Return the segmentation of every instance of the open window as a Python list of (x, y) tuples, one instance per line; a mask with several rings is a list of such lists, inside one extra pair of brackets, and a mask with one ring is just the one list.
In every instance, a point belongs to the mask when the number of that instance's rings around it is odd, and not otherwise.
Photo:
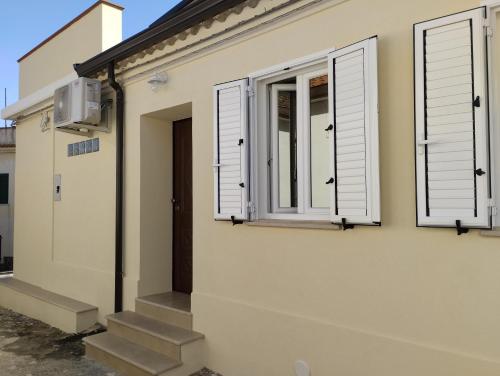
[[(250, 75), (248, 88), (240, 81), (216, 86), (214, 98), (215, 134), (215, 206), (217, 219), (246, 219), (301, 220), (328, 221), (344, 225), (351, 224), (380, 225), (380, 214), (378, 138), (377, 41), (376, 37), (339, 50), (327, 51), (274, 67)], [(248, 117), (243, 116), (248, 105)], [(244, 171), (250, 172), (248, 178)]]
[(327, 54), (322, 58), (304, 66), (299, 66), (282, 71), (273, 72), (265, 77), (257, 77), (252, 80), (256, 91), (252, 113), (255, 119), (252, 130), (254, 151), (252, 160), (254, 164), (252, 183), (255, 190), (256, 208), (256, 219), (317, 220), (330, 220), (330, 192), (328, 184), (330, 177), (330, 145), (328, 129), (328, 83)]

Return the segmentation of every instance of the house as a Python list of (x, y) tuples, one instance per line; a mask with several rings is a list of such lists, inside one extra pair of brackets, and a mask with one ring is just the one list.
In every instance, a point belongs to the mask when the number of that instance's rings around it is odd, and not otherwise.
[[(82, 331), (97, 321), (108, 326), (108, 332), (85, 339), (88, 355), (131, 375), (187, 375), (205, 365), (226, 375), (496, 375), (500, 373), (499, 285), (499, 214), (494, 206), (500, 192), (499, 99), (497, 90), (499, 70), (498, 1), (458, 0), (429, 1), (295, 0), (185, 0), (140, 33), (121, 42), (120, 6), (102, 0), (20, 61), (21, 99), (2, 112), (2, 117), (17, 121), (16, 195), (14, 245), (14, 278), (0, 281), (0, 304), (69, 331)], [(59, 100), (54, 108), (53, 92), (79, 77), (101, 81), (101, 122), (93, 132), (88, 124), (57, 129)]]
[(12, 271), (13, 265), (13, 247), (14, 189), (15, 161), (15, 126), (0, 128), (0, 272), (7, 272)]

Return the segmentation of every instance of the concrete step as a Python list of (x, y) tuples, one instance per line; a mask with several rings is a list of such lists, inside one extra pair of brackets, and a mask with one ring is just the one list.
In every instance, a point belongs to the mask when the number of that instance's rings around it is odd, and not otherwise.
[(163, 322), (190, 330), (193, 328), (193, 318), (190, 305), (190, 295), (176, 292), (168, 292), (170, 293), (157, 294), (136, 299), (136, 312), (141, 314)]
[(85, 338), (86, 355), (90, 358), (107, 365), (128, 376), (152, 376), (163, 375), (167, 372), (183, 365), (180, 361), (172, 359), (107, 332)]
[(97, 307), (85, 303), (41, 288), (12, 277), (0, 278), (0, 305), (4, 307), (33, 318), (70, 333), (76, 333), (84, 331), (94, 325), (97, 321)]
[(204, 338), (203, 334), (168, 324), (134, 312), (127, 311), (108, 316), (108, 331), (112, 334), (126, 339), (144, 347), (162, 354), (176, 360), (181, 361), (181, 347), (185, 345)]

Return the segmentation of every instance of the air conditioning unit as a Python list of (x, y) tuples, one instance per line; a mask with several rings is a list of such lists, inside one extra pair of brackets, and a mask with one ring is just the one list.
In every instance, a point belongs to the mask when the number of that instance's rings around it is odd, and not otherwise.
[(85, 78), (79, 78), (56, 90), (54, 94), (54, 124), (56, 129), (73, 131), (98, 130), (101, 119), (101, 82), (97, 80)]

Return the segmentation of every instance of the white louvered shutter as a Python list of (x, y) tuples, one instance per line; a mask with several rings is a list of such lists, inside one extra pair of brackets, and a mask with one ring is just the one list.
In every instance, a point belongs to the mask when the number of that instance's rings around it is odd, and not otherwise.
[(414, 28), (415, 58), (415, 122), (417, 210), (417, 224), (421, 226), (490, 228), (489, 197), (489, 146), (488, 123), (486, 38), (483, 26), (485, 9), (481, 8), (417, 24)]
[(379, 145), (378, 128), (378, 89), (377, 66), (377, 37), (369, 39), (335, 51), (329, 55), (329, 82), (330, 114), (332, 141), (331, 149), (332, 155), (331, 172), (333, 180), (331, 191), (331, 216), (334, 223), (380, 225)]
[(214, 218), (221, 220), (248, 220), (248, 213), (247, 206), (248, 201), (247, 152), (248, 107), (247, 98), (247, 79), (214, 86), (214, 93), (214, 195)]

